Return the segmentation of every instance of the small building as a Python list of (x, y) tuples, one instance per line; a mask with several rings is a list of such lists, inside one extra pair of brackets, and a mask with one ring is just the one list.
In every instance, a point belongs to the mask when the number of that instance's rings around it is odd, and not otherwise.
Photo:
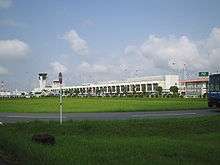
[(180, 80), (180, 83), (179, 92), (186, 97), (206, 97), (208, 90), (208, 81), (209, 81), (208, 77), (201, 77), (201, 78), (185, 80)]
[(56, 88), (60, 87), (60, 84), (59, 80), (53, 80), (52, 87), (52, 88)]
[(10, 97), (11, 96), (11, 92), (9, 91), (0, 91), (0, 97)]

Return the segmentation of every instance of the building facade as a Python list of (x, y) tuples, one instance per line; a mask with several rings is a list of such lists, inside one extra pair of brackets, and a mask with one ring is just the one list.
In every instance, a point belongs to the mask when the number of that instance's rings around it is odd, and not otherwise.
[[(177, 75), (163, 75), (161, 76), (151, 76), (136, 78), (132, 78), (122, 81), (113, 81), (94, 83), (90, 83), (82, 85), (70, 86), (63, 86), (62, 88), (64, 92), (69, 93), (75, 95), (75, 94), (83, 96), (97, 96), (118, 95), (137, 94), (146, 93), (153, 94), (157, 92), (157, 87), (160, 86), (162, 87), (164, 93), (169, 93), (169, 90), (171, 86), (179, 86), (179, 76)], [(53, 86), (48, 88), (46, 86), (43, 90), (43, 91), (51, 94), (52, 93), (57, 94), (59, 90), (59, 86), (55, 85), (51, 85)]]
[(185, 97), (206, 97), (208, 90), (208, 81), (209, 81), (208, 77), (204, 77), (195, 79), (187, 80), (181, 80), (179, 84), (180, 84), (180, 86), (179, 90), (182, 95), (185, 95)]
[(42, 90), (46, 87), (47, 83), (47, 73), (39, 73), (39, 78), (38, 76), (39, 80), (39, 86), (40, 90)]

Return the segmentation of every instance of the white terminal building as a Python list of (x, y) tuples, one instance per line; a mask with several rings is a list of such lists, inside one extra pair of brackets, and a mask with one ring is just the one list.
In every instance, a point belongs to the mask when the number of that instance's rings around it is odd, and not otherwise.
[[(109, 95), (130, 94), (139, 93), (155, 93), (158, 86), (161, 86), (163, 90), (163, 93), (167, 93), (171, 92), (169, 90), (171, 86), (175, 86), (179, 87), (179, 76), (177, 75), (162, 75), (160, 76), (151, 76), (135, 78), (130, 78), (126, 80), (120, 81), (113, 81), (94, 83), (90, 83), (83, 85), (68, 86), (64, 86), (62, 87), (63, 91), (71, 91), (72, 93), (76, 93), (80, 95), (102, 96)], [(40, 87), (35, 89), (34, 89), (33, 93), (36, 94), (48, 95), (53, 94), (57, 94), (59, 90), (59, 81), (55, 80), (54, 80), (52, 85), (47, 85), (47, 74), (45, 73), (40, 73), (39, 76), (39, 81)]]

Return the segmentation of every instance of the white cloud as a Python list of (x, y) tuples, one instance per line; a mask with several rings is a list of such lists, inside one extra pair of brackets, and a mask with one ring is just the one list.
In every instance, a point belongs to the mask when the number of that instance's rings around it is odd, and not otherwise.
[(73, 79), (68, 82), (77, 81), (79, 83), (86, 82), (116, 80), (121, 80), (127, 78), (145, 76), (149, 75), (172, 74), (178, 74), (183, 77), (183, 72), (184, 64), (186, 65), (187, 73), (189, 78), (193, 77), (199, 71), (206, 71), (215, 72), (217, 69), (220, 70), (220, 28), (213, 28), (208, 37), (202, 40), (198, 41), (193, 40), (186, 36), (177, 37), (173, 36), (166, 36), (162, 37), (151, 35), (146, 38), (145, 42), (139, 45), (130, 45), (125, 48), (123, 53), (117, 56), (107, 56), (102, 57), (98, 56), (94, 56), (92, 61), (84, 61), (82, 62), (74, 68), (72, 68), (71, 64), (68, 65), (70, 69), (68, 73), (71, 73), (71, 79)]
[(68, 77), (72, 79), (68, 82), (77, 82), (80, 84), (83, 82), (103, 81), (114, 80), (121, 80), (127, 78), (145, 76), (149, 75), (172, 74), (178, 74), (182, 76), (182, 71), (185, 63), (187, 68), (188, 78), (195, 75), (198, 71), (208, 71), (213, 72), (220, 69), (220, 28), (214, 28), (210, 33), (208, 37), (204, 39), (199, 41), (195, 41), (190, 39), (186, 36), (177, 37), (173, 36), (157, 37), (159, 36), (151, 35), (146, 38), (145, 42), (139, 45), (130, 45), (125, 48), (123, 53), (117, 56), (109, 56), (107, 55), (103, 57), (98, 56), (94, 56), (92, 61), (83, 61), (78, 65), (72, 66), (72, 64), (67, 62), (65, 63), (70, 70), (68, 70), (68, 74), (71, 73)]
[(79, 55), (84, 55), (88, 54), (88, 49), (87, 42), (81, 38), (80, 37), (78, 34), (75, 30), (71, 30), (71, 31), (65, 33), (64, 38), (65, 39), (69, 42), (70, 45), (73, 50), (73, 51)]
[(141, 54), (141, 52), (137, 46), (133, 45), (130, 45), (126, 47), (124, 51), (124, 54), (129, 55), (137, 55)]
[(154, 66), (163, 69), (172, 68), (177, 69), (181, 69), (186, 65), (189, 70), (197, 70), (202, 68), (206, 63), (206, 61), (202, 58), (201, 58), (197, 48), (197, 45), (193, 42), (189, 40), (186, 36), (183, 36), (179, 38), (172, 38), (170, 37), (166, 38), (158, 37), (151, 35), (147, 40), (140, 48), (140, 49), (142, 53), (148, 60), (152, 60)]
[(8, 75), (9, 73), (8, 69), (4, 67), (0, 66), (0, 75)]
[(13, 39), (15, 40), (0, 40), (0, 59), (3, 60), (14, 60), (23, 58), (27, 55), (30, 50), (29, 46), (24, 42), (17, 39)]
[(205, 44), (207, 51), (205, 52), (208, 52), (208, 57), (205, 57), (209, 62), (208, 68), (209, 66), (210, 70), (214, 72), (218, 70), (219, 72), (220, 70), (220, 28), (213, 28), (213, 29), (210, 34), (209, 37), (206, 42), (206, 46)]
[(8, 8), (12, 5), (12, 1), (10, 0), (0, 0), (0, 8), (7, 9)]
[(123, 71), (123, 70), (127, 72), (127, 77), (131, 77), (143, 75), (146, 75), (147, 72), (153, 74), (154, 74), (152, 71), (153, 66), (152, 65), (152, 61), (144, 57), (141, 51), (140, 46), (130, 45), (132, 46), (127, 46), (124, 51), (124, 55), (121, 56), (119, 61), (121, 66), (120, 69), (122, 69), (122, 73)]
[(79, 80), (83, 82), (91, 82), (114, 80), (123, 78), (123, 75), (120, 74), (121, 72), (120, 66), (117, 61), (114, 63), (111, 62), (112, 59), (107, 60), (109, 61), (101, 61), (99, 60), (94, 63), (83, 62), (79, 65), (77, 66), (76, 70), (75, 75), (78, 79)]
[(207, 45), (208, 49), (211, 49), (220, 48), (220, 43), (219, 45), (220, 41), (220, 28), (213, 28), (210, 34), (208, 39), (207, 40)]
[(66, 66), (56, 61), (52, 62), (51, 61), (50, 65), (52, 69), (54, 74), (56, 74), (60, 72), (64, 73), (68, 71), (66, 70), (68, 70)]
[(212, 72), (220, 69), (220, 28), (213, 28), (210, 34), (207, 39), (200, 41), (195, 41), (191, 40), (186, 36), (178, 37), (180, 38), (174, 37), (159, 37), (154, 35), (150, 35), (143, 44), (139, 45), (135, 45), (127, 46), (124, 52), (127, 57), (123, 58), (126, 63), (130, 58), (130, 66), (138, 62), (137, 59), (141, 59), (142, 55), (146, 60), (139, 61), (140, 67), (142, 64), (147, 66), (152, 64), (152, 68), (149, 71), (153, 72), (158, 69), (162, 71), (168, 71), (172, 69), (179, 70), (183, 69), (185, 65), (187, 69), (190, 73), (197, 72), (202, 70), (206, 70)]
[(78, 70), (82, 72), (95, 73), (107, 73), (108, 71), (108, 67), (106, 65), (96, 64), (90, 64), (87, 62), (83, 62), (78, 66)]

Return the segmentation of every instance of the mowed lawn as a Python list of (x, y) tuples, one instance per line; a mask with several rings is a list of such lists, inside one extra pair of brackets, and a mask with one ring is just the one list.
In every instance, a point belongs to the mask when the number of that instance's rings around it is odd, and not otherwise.
[[(130, 165), (137, 164), (165, 164), (169, 165), (184, 164), (213, 164), (220, 165), (220, 116), (210, 116), (208, 117), (187, 118), (167, 119), (149, 119), (135, 120), (113, 121), (72, 121), (64, 122), (61, 127), (58, 122), (36, 122), (24, 123), (8, 124), (4, 126), (0, 126), (0, 152), (3, 158), (15, 161), (19, 164), (53, 165), (60, 164), (89, 164), (93, 165), (122, 164)], [(54, 146), (38, 144), (31, 141), (32, 135), (40, 132), (47, 132), (56, 137), (56, 143)]]
[[(207, 99), (195, 99), (173, 98), (103, 98), (64, 98), (63, 100), (64, 108), (64, 112), (114, 112), (137, 111), (145, 111), (166, 110), (175, 110), (190, 109), (207, 108)], [(0, 112), (59, 112), (59, 97), (49, 97), (47, 98), (32, 98), (28, 99), (24, 98), (22, 99), (6, 99), (0, 100)]]

